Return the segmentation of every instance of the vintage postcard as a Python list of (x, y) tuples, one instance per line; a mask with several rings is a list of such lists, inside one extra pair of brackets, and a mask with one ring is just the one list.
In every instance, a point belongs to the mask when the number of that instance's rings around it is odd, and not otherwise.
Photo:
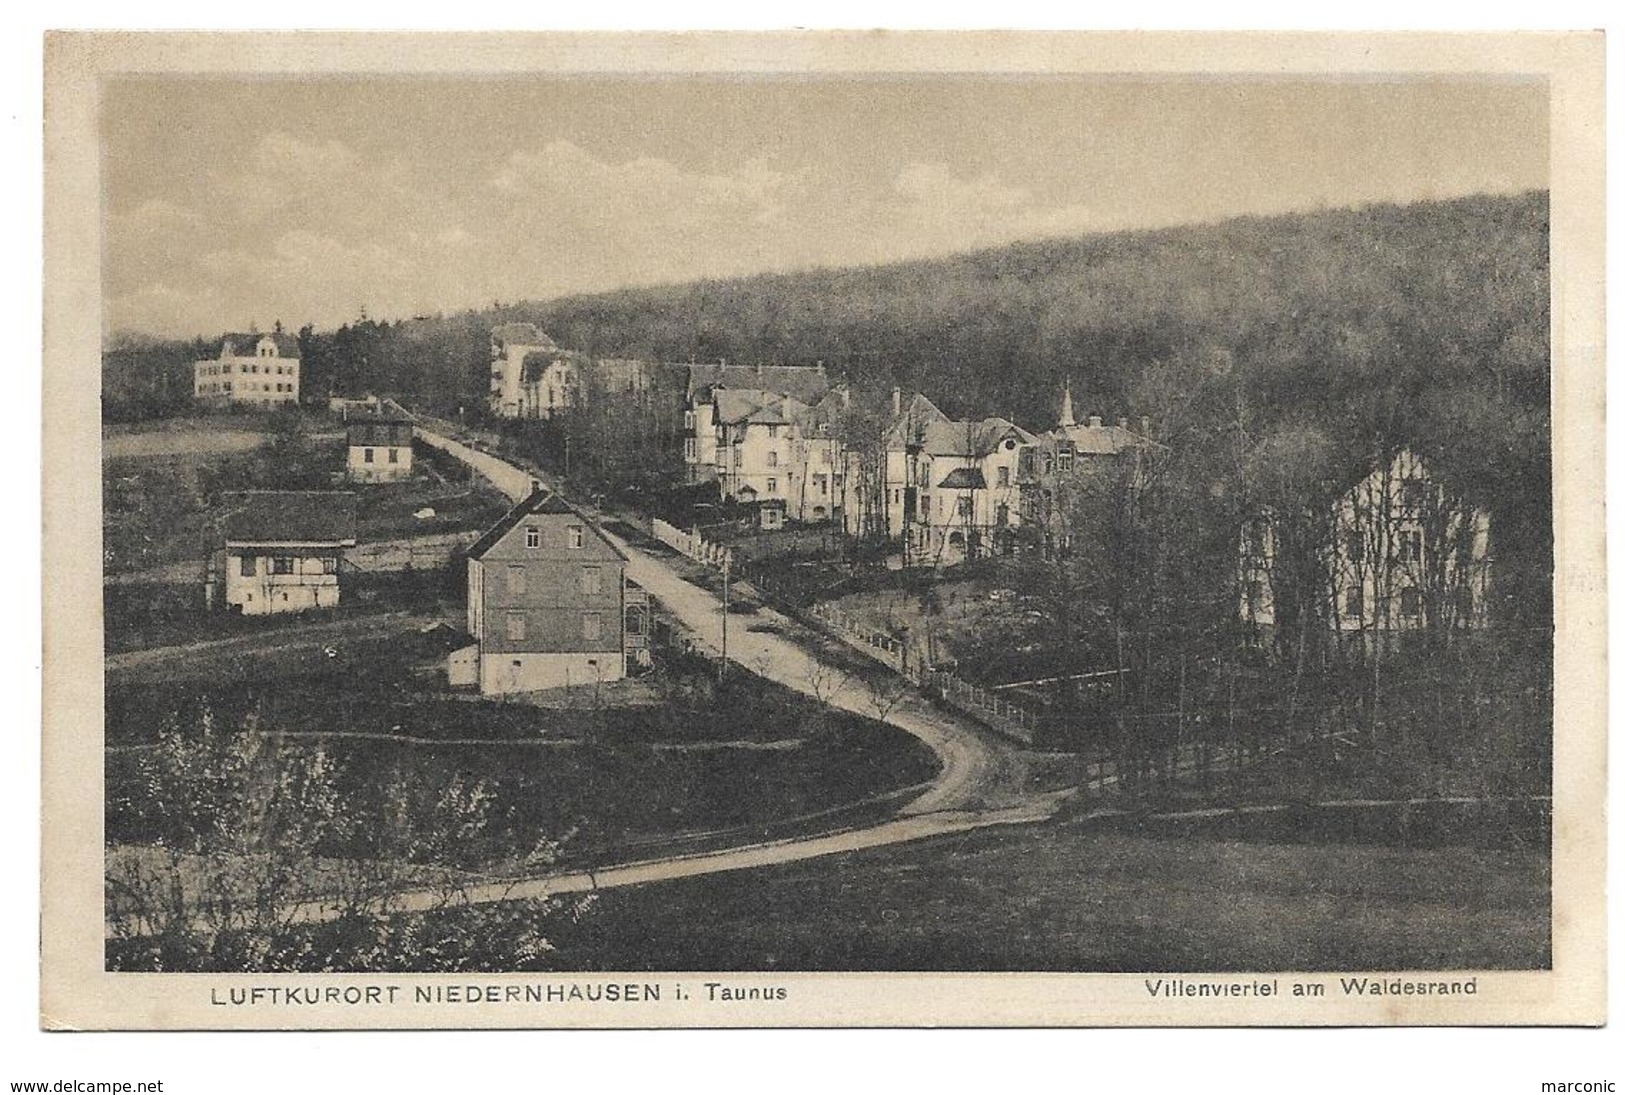
[(1604, 573), (1601, 34), (757, 33), (753, 34), (53, 34), (46, 55), (45, 666), (42, 1025), (50, 1029), (843, 1026), (1586, 1025), (1603, 1022)]

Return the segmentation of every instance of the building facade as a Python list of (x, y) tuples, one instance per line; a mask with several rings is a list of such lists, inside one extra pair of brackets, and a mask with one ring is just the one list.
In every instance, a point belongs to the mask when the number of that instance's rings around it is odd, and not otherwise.
[[(1488, 516), (1452, 497), (1417, 454), (1401, 449), (1340, 496), (1333, 507), (1329, 542), (1320, 546), (1316, 562), (1325, 582), (1318, 613), (1339, 634), (1371, 642), (1380, 636), (1433, 629), (1447, 631), (1482, 628), (1486, 624), (1491, 562)], [(1266, 512), (1248, 521), (1242, 529), (1239, 553), (1239, 612), (1243, 621), (1264, 632), (1275, 624), (1277, 566), (1280, 537), (1274, 516)]]
[(206, 601), (212, 607), (248, 615), (265, 615), (335, 607), (339, 604), (342, 569), (347, 549), (357, 546), (356, 495), (346, 492), (262, 491), (227, 496), (219, 547), (211, 553), (206, 581)]
[(346, 407), (347, 458), (346, 463), (347, 475), (353, 481), (366, 483), (392, 481), (410, 477), (413, 472), (413, 425), (409, 416), (389, 400), (367, 409), (352, 411)]
[[(725, 362), (686, 365), (684, 400), (684, 464), (688, 483), (711, 482), (741, 470), (725, 447), (722, 435), (724, 424), (718, 417), (717, 396), (726, 390), (741, 393), (740, 398), (727, 398), (725, 413), (744, 413), (777, 399), (791, 399), (803, 409), (821, 405), (833, 388), (823, 366), (730, 365)], [(758, 475), (753, 471), (755, 490), (765, 490), (766, 474)]]
[(300, 386), (300, 360), (297, 340), (283, 333), (261, 334), (226, 334), (216, 357), (194, 363), (194, 399), (200, 403), (218, 406), (241, 404), (268, 407), (298, 403)]
[(976, 421), (930, 422), (905, 442), (902, 480), (904, 565), (947, 566), (994, 554), (1010, 554), (1015, 548), (1014, 534), (1020, 523), (1020, 490), (1017, 478), (1022, 450), (1036, 442), (1034, 436), (1005, 418), (992, 417)]
[(467, 628), (479, 648), (472, 655), (479, 691), (488, 695), (618, 680), (626, 675), (629, 647), (635, 658), (647, 634), (647, 597), (625, 580), (626, 557), (594, 524), (555, 493), (540, 487), (508, 513), (468, 549)]
[(1127, 418), (1119, 418), (1115, 425), (1105, 424), (1100, 416), (1094, 414), (1081, 423), (1074, 418), (1070, 387), (1064, 391), (1057, 427), (1038, 436), (1035, 443), (1023, 450), (1017, 478), (1021, 488), (1021, 518), (1028, 541), (1048, 558), (1068, 550), (1077, 522), (1104, 519), (1104, 515), (1090, 512), (1088, 491), (1095, 485), (1109, 486), (1098, 478), (1105, 475), (1124, 475), (1131, 484), (1144, 466), (1139, 458), (1159, 446), (1149, 437), (1149, 423), (1142, 418), (1139, 431), (1131, 430)]
[(583, 372), (588, 360), (582, 355), (562, 348), (534, 324), (517, 322), (500, 325), (492, 330), (489, 405), (492, 413), (509, 418), (548, 418), (580, 403), (583, 389)]

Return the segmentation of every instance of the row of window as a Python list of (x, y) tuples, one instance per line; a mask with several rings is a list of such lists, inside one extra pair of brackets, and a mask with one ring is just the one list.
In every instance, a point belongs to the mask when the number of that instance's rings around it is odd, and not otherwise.
[[(295, 556), (273, 556), (268, 559), (268, 573), (272, 575), (290, 575), (295, 573)], [(259, 557), (245, 555), (240, 557), (240, 575), (244, 577), (253, 577), (258, 575)], [(338, 558), (334, 556), (323, 556), (321, 560), (321, 573), (330, 575), (338, 573)]]
[[(598, 612), (581, 613), (581, 639), (585, 641), (600, 641), (603, 636), (603, 614)], [(514, 612), (506, 614), (505, 620), (507, 639), (512, 642), (518, 642), (526, 640), (526, 617), (521, 613)]]
[[(234, 367), (232, 363), (213, 364), (203, 367), (203, 375), (232, 375)], [(264, 375), (283, 375), (287, 376), (296, 375), (296, 366), (288, 365), (265, 365), (263, 369)], [(242, 374), (260, 374), (262, 370), (260, 365), (255, 362), (241, 366)]]
[[(603, 568), (596, 566), (582, 566), (578, 572), (578, 589), (582, 594), (595, 595), (603, 592)], [(510, 564), (506, 572), (506, 580), (507, 592), (511, 595), (524, 594), (527, 589), (527, 564)]]
[[(234, 391), (233, 384), (230, 380), (221, 382), (205, 384), (201, 383), (197, 386), (197, 394), (230, 393)], [(295, 386), (291, 383), (278, 382), (274, 384), (268, 383), (261, 384), (259, 391), (294, 394)], [(245, 382), (237, 387), (235, 391), (240, 392), (252, 392), (256, 390), (253, 384)]]
[[(387, 451), (387, 462), (391, 464), (398, 464), (399, 460), (400, 448), (389, 448)], [(369, 447), (363, 449), (363, 462), (369, 464), (375, 463), (375, 449)]]
[[(579, 549), (584, 547), (585, 539), (585, 527), (576, 523), (566, 527), (566, 543), (570, 549)], [(542, 545), (542, 529), (538, 526), (527, 526), (525, 530), (525, 548), (530, 549), (539, 549)]]

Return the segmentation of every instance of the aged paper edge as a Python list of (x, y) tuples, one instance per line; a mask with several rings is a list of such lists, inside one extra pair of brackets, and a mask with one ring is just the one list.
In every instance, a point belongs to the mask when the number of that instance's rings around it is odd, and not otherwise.
[[(255, 34), (252, 51), (233, 33), (54, 33), (46, 39), (43, 445), (44, 633), (42, 788), (41, 1026), (53, 1030), (508, 1027), (907, 1026), (1596, 1025), (1605, 1017), (1604, 801), (1606, 749), (1606, 591), (1604, 546), (1603, 50), (1601, 33), (1429, 34), (871, 32), (618, 34)], [(1257, 78), (1539, 78), (1550, 88), (1554, 517), (1556, 535), (1553, 970), (1530, 972), (1476, 971), (1480, 993), (1469, 1001), (1329, 999), (1308, 1009), (1281, 998), (1174, 1004), (1146, 997), (1141, 974), (773, 974), (791, 989), (791, 1003), (695, 1006), (705, 974), (258, 975), (108, 974), (103, 967), (100, 417), (99, 411), (100, 289), (99, 81), (111, 75), (195, 73), (238, 76), (333, 73), (515, 74), (570, 73), (974, 73)], [(398, 987), (519, 983), (639, 983), (668, 985), (662, 1002), (530, 1007), (487, 1004), (302, 1006), (296, 1011), (215, 1006), (210, 990), (259, 985)], [(669, 986), (682, 984), (691, 1001), (675, 1005)], [(1315, 972), (1295, 979), (1332, 983), (1336, 974)], [(761, 975), (729, 974), (730, 983), (761, 982)]]

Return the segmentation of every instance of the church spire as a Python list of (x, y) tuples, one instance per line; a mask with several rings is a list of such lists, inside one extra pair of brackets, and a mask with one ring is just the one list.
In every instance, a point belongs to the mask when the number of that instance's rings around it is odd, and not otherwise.
[(1076, 425), (1073, 408), (1070, 385), (1070, 378), (1065, 381), (1063, 397), (1058, 425), (1061, 428), (1069, 428)]

